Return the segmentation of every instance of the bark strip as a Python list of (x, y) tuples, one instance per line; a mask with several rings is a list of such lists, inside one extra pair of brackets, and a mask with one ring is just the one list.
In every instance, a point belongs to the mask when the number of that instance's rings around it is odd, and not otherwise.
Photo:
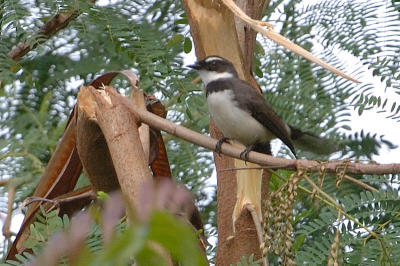
[[(138, 129), (140, 122), (137, 116), (129, 112), (125, 105), (121, 104), (121, 99), (126, 99), (122, 96), (118, 98), (111, 94), (107, 95), (105, 91), (96, 89), (92, 87), (83, 87), (80, 89), (89, 89), (94, 96), (96, 104), (95, 111), (97, 120), (106, 140), (121, 189), (123, 194), (129, 201), (133, 209), (138, 209), (137, 195), (143, 183), (147, 182), (151, 182), (152, 179), (140, 138)], [(111, 87), (106, 87), (107, 91), (111, 90)]]

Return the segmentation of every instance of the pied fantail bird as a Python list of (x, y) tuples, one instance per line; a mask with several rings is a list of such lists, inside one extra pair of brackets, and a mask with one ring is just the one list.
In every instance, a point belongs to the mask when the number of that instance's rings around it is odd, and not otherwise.
[(204, 59), (196, 62), (188, 67), (197, 70), (206, 88), (206, 94), (208, 109), (213, 120), (222, 133), (224, 137), (219, 140), (216, 147), (216, 151), (220, 153), (221, 145), (229, 139), (235, 140), (246, 146), (246, 149), (241, 153), (240, 157), (248, 161), (248, 153), (253, 150), (258, 152), (270, 154), (270, 148), (269, 143), (272, 139), (279, 138), (291, 151), (296, 158), (296, 154), (291, 135), (291, 128), (285, 123), (280, 118), (256, 89), (246, 81), (240, 79), (232, 63), (226, 59), (218, 56), (209, 56)]

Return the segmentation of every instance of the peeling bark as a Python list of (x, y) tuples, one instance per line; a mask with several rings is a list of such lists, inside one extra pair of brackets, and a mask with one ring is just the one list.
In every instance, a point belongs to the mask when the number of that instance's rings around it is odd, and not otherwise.
[(81, 89), (78, 95), (78, 99), (77, 108), (78, 112), (77, 125), (77, 148), (86, 173), (95, 191), (101, 190), (102, 191), (109, 192), (118, 189), (119, 185), (117, 177), (107, 144), (103, 134), (97, 122), (95, 114), (95, 103), (92, 95), (87, 89)]
[(138, 209), (138, 204), (137, 197), (140, 189), (143, 183), (153, 181), (149, 169), (147, 160), (139, 135), (139, 130), (140, 120), (133, 114), (120, 102), (120, 98), (107, 95), (105, 91), (96, 89), (92, 87), (82, 87), (81, 90), (88, 89), (93, 95), (96, 103), (95, 112), (98, 123), (105, 137), (119, 183), (123, 194), (128, 200), (133, 209)]

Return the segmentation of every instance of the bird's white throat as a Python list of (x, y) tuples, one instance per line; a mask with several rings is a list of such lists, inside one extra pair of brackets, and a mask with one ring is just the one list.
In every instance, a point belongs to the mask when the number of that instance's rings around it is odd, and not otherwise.
[(207, 86), (207, 84), (213, 81), (220, 79), (232, 78), (233, 76), (233, 74), (228, 72), (220, 72), (204, 70), (199, 70), (198, 72), (205, 86)]

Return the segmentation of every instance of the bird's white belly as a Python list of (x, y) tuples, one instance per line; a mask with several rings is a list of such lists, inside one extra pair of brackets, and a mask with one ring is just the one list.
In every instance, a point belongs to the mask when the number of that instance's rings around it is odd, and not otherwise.
[(246, 146), (247, 146), (256, 142), (266, 142), (276, 137), (268, 131), (264, 126), (255, 119), (247, 112), (239, 108), (237, 104), (233, 99), (232, 91), (228, 90), (223, 91), (215, 92), (208, 95), (207, 100), (208, 108), (211, 116), (217, 126), (222, 132), (224, 136), (238, 141)]

